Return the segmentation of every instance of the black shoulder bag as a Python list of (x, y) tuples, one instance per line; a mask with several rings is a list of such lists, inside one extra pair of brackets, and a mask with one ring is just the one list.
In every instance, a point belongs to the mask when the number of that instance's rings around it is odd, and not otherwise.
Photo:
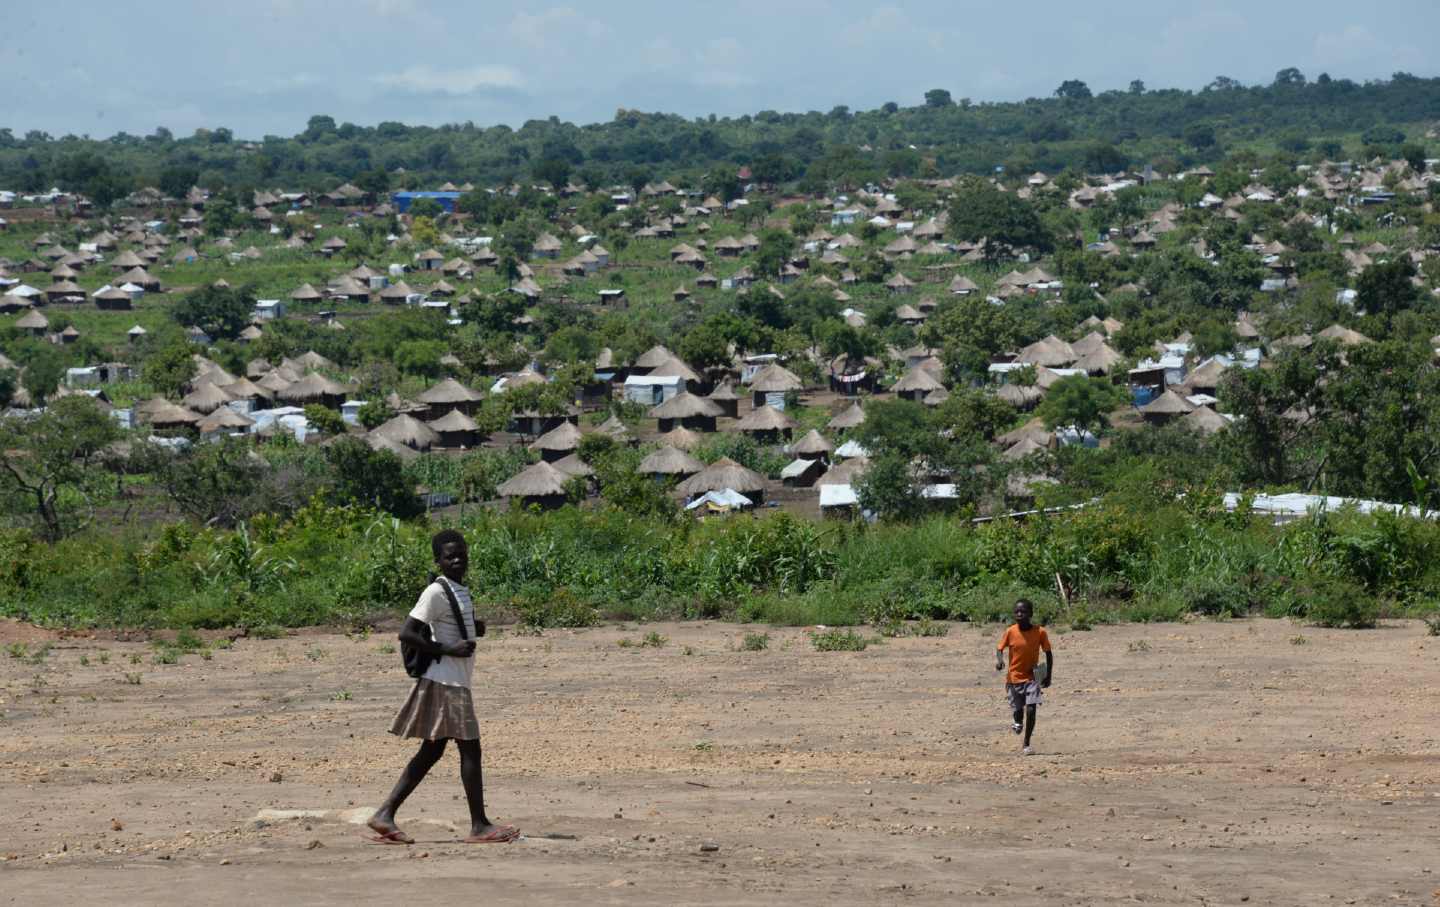
[[(422, 677), (433, 663), (443, 656), (432, 655), (413, 646), (402, 643), (400, 648), (402, 661), (408, 676), (418, 679)], [(469, 640), (469, 634), (466, 628), (463, 614), (457, 599), (448, 582), (435, 578), (445, 593), (451, 607), (452, 613), (463, 640)], [(431, 641), (435, 639), (433, 628), (429, 628)]]

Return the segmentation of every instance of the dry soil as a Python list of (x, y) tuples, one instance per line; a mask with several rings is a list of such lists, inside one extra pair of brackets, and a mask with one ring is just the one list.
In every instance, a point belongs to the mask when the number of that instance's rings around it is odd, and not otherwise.
[[(742, 651), (742, 636), (764, 629), (714, 623), (495, 634), (481, 646), (476, 679), (489, 800), (497, 818), (520, 825), (527, 836), (513, 845), (467, 846), (457, 841), (466, 819), (454, 754), (448, 754), (400, 816), (418, 844), (390, 848), (363, 843), (358, 824), (391, 784), (412, 746), (384, 733), (409, 684), (387, 637), (308, 632), (158, 664), (154, 645), (0, 625), (0, 903), (205, 904), (447, 903), (716, 904), (1440, 904), (1440, 643), (1421, 624), (1396, 622), (1374, 631), (1325, 631), (1272, 620), (1114, 627), (1056, 634), (1056, 680), (1041, 711), (1036, 756), (1021, 756), (990, 655), (1000, 627), (954, 626), (947, 637), (891, 639), (858, 653), (817, 653), (805, 629), (770, 630), (767, 650)], [(667, 638), (661, 647), (621, 646), (653, 630)]]

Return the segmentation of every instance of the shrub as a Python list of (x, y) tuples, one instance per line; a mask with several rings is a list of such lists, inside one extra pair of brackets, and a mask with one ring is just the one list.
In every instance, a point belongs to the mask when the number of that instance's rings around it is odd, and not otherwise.
[(537, 629), (550, 628), (574, 628), (592, 626), (600, 619), (599, 612), (594, 606), (579, 600), (567, 589), (562, 587), (550, 593), (526, 600), (521, 600), (513, 603), (521, 618), (521, 622), (524, 626)]
[(769, 647), (770, 637), (768, 633), (749, 633), (744, 636), (742, 642), (742, 650), (752, 652), (765, 650)]
[(812, 636), (812, 644), (817, 651), (827, 652), (840, 651), (862, 651), (868, 646), (868, 640), (851, 630), (829, 630)]
[(1303, 616), (1309, 622), (1319, 627), (1334, 628), (1367, 629), (1376, 627), (1379, 615), (1379, 606), (1375, 599), (1358, 586), (1345, 580), (1322, 578), (1312, 582), (1297, 593), (1298, 600), (1304, 603)]

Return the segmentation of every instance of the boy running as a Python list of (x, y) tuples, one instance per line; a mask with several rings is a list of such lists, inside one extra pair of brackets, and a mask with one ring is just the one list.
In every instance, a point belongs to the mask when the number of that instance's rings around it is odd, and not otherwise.
[[(432, 552), (440, 575), (422, 593), (398, 635), (401, 642), (435, 658), (414, 687), (392, 723), (390, 733), (422, 741), (393, 789), (367, 824), (377, 835), (370, 840), (384, 844), (411, 844), (415, 842), (395, 824), (395, 814), (443, 754), (447, 740), (454, 739), (460, 756), (461, 776), (472, 823), (465, 843), (505, 843), (520, 836), (517, 827), (493, 824), (485, 813), (478, 723), (470, 692), (476, 638), (485, 634), (484, 623), (475, 619), (472, 597), (462, 582), (468, 570), (468, 547), (460, 532), (448, 528), (432, 537)], [(462, 624), (457, 624), (451, 604), (451, 593), (459, 607)], [(466, 631), (466, 626), (473, 626), (473, 634)]]
[[(1015, 623), (1006, 629), (997, 646), (995, 670), (1005, 669), (1004, 654), (1009, 649), (1009, 664), (1006, 680), (1006, 689), (1012, 712), (1012, 731), (1017, 734), (1022, 733), (1022, 716), (1024, 721), (1022, 751), (1023, 755), (1032, 755), (1031, 739), (1036, 722), (1038, 705), (1043, 701), (1041, 690), (1052, 683), (1054, 658), (1048, 636), (1043, 628), (1032, 625), (1033, 605), (1029, 600), (1019, 599), (1014, 606)], [(1046, 657), (1046, 665), (1041, 680), (1036, 680), (1035, 671), (1042, 649)]]

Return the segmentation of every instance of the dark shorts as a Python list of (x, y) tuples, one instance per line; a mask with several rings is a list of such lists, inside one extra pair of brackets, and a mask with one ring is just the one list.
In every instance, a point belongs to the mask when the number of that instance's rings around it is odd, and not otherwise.
[(1023, 683), (1006, 683), (1007, 696), (1012, 711), (1018, 711), (1029, 705), (1037, 706), (1043, 703), (1043, 699), (1041, 687), (1038, 681), (1033, 680)]

